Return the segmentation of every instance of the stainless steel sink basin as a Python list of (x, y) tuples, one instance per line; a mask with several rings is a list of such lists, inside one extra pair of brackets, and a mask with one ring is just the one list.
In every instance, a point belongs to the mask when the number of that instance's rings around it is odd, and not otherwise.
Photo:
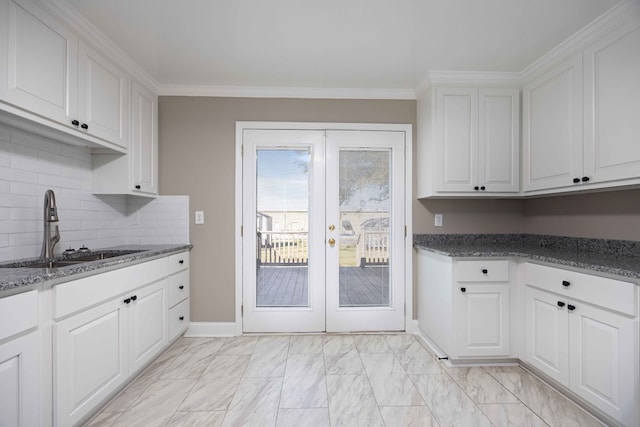
[(40, 260), (36, 260), (29, 262), (20, 262), (4, 265), (0, 265), (0, 268), (48, 268), (46, 269), (61, 268), (96, 261), (143, 252), (142, 250), (124, 250), (120, 251), (114, 250), (109, 251), (98, 251), (89, 253), (85, 255), (75, 256), (73, 255), (66, 258), (55, 260), (46, 261)]

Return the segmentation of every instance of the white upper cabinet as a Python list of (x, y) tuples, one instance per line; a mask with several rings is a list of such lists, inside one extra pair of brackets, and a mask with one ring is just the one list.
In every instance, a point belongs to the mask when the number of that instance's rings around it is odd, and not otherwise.
[(437, 87), (435, 91), (435, 100), (431, 100), (429, 95), (419, 100), (419, 115), (427, 115), (419, 119), (425, 129), (419, 129), (418, 158), (418, 197), (483, 195), (489, 193), (497, 194), (519, 192), (519, 93), (518, 89), (459, 87)]
[(131, 162), (133, 191), (153, 194), (157, 194), (158, 190), (157, 180), (158, 176), (157, 164), (158, 160), (158, 137), (157, 133), (158, 127), (157, 119), (158, 113), (157, 96), (134, 81), (132, 88), (132, 135)]
[(126, 72), (83, 42), (68, 28), (32, 2), (25, 0), (0, 0), (0, 108), (14, 115), (88, 141), (88, 145), (108, 148), (124, 153), (128, 147), (130, 134), (129, 123), (129, 101), (130, 80)]
[(93, 49), (81, 42), (79, 46), (78, 91), (78, 102), (79, 120), (81, 129), (102, 139), (106, 140), (124, 148), (128, 148), (129, 137), (128, 118), (130, 100), (129, 99), (129, 78), (127, 74)]
[(564, 187), (579, 182), (582, 177), (582, 54), (576, 56), (525, 86), (523, 92), (523, 191), (528, 191)]
[(570, 60), (526, 85), (523, 91), (523, 193), (542, 194), (640, 184), (640, 145), (637, 140), (640, 133), (640, 43), (640, 12), (634, 11), (616, 24), (615, 28), (597, 39)]
[(69, 125), (77, 113), (76, 104), (78, 45), (78, 39), (71, 31), (34, 6), (31, 2), (23, 1), (1, 0), (0, 8), (0, 99), (5, 102), (55, 121)]
[(640, 178), (640, 28), (637, 22), (618, 29), (584, 50), (584, 174), (594, 183), (627, 179)]

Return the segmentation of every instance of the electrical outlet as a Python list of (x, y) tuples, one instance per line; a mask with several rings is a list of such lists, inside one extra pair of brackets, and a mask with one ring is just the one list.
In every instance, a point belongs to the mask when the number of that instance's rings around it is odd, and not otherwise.
[(443, 214), (437, 213), (439, 214), (435, 214), (434, 218), (434, 225), (437, 227), (442, 227), (443, 225)]
[(204, 211), (195, 211), (195, 224), (204, 224)]

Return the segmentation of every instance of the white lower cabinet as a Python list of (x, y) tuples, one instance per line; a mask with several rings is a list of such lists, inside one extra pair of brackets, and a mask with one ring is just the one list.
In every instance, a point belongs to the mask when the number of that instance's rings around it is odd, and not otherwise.
[(38, 355), (38, 333), (36, 329), (38, 325), (38, 304), (37, 291), (30, 291), (24, 293), (7, 297), (0, 299), (0, 426), (27, 427), (38, 425), (40, 412), (38, 396), (39, 392), (38, 381), (39, 372)]
[[(636, 426), (640, 424), (639, 404), (639, 339), (637, 309), (638, 290), (635, 284), (540, 265), (526, 264), (525, 269), (526, 285), (525, 294), (525, 320), (526, 336), (524, 361), (564, 386), (605, 414), (625, 426)], [(606, 296), (599, 298), (589, 288), (598, 283)]]

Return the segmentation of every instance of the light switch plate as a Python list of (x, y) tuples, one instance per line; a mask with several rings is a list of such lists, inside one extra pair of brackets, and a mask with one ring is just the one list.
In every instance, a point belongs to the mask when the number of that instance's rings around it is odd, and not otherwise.
[(434, 218), (434, 225), (437, 227), (442, 227), (443, 225), (443, 214), (437, 213), (439, 214), (435, 214)]
[(204, 224), (204, 211), (195, 211), (195, 224)]

